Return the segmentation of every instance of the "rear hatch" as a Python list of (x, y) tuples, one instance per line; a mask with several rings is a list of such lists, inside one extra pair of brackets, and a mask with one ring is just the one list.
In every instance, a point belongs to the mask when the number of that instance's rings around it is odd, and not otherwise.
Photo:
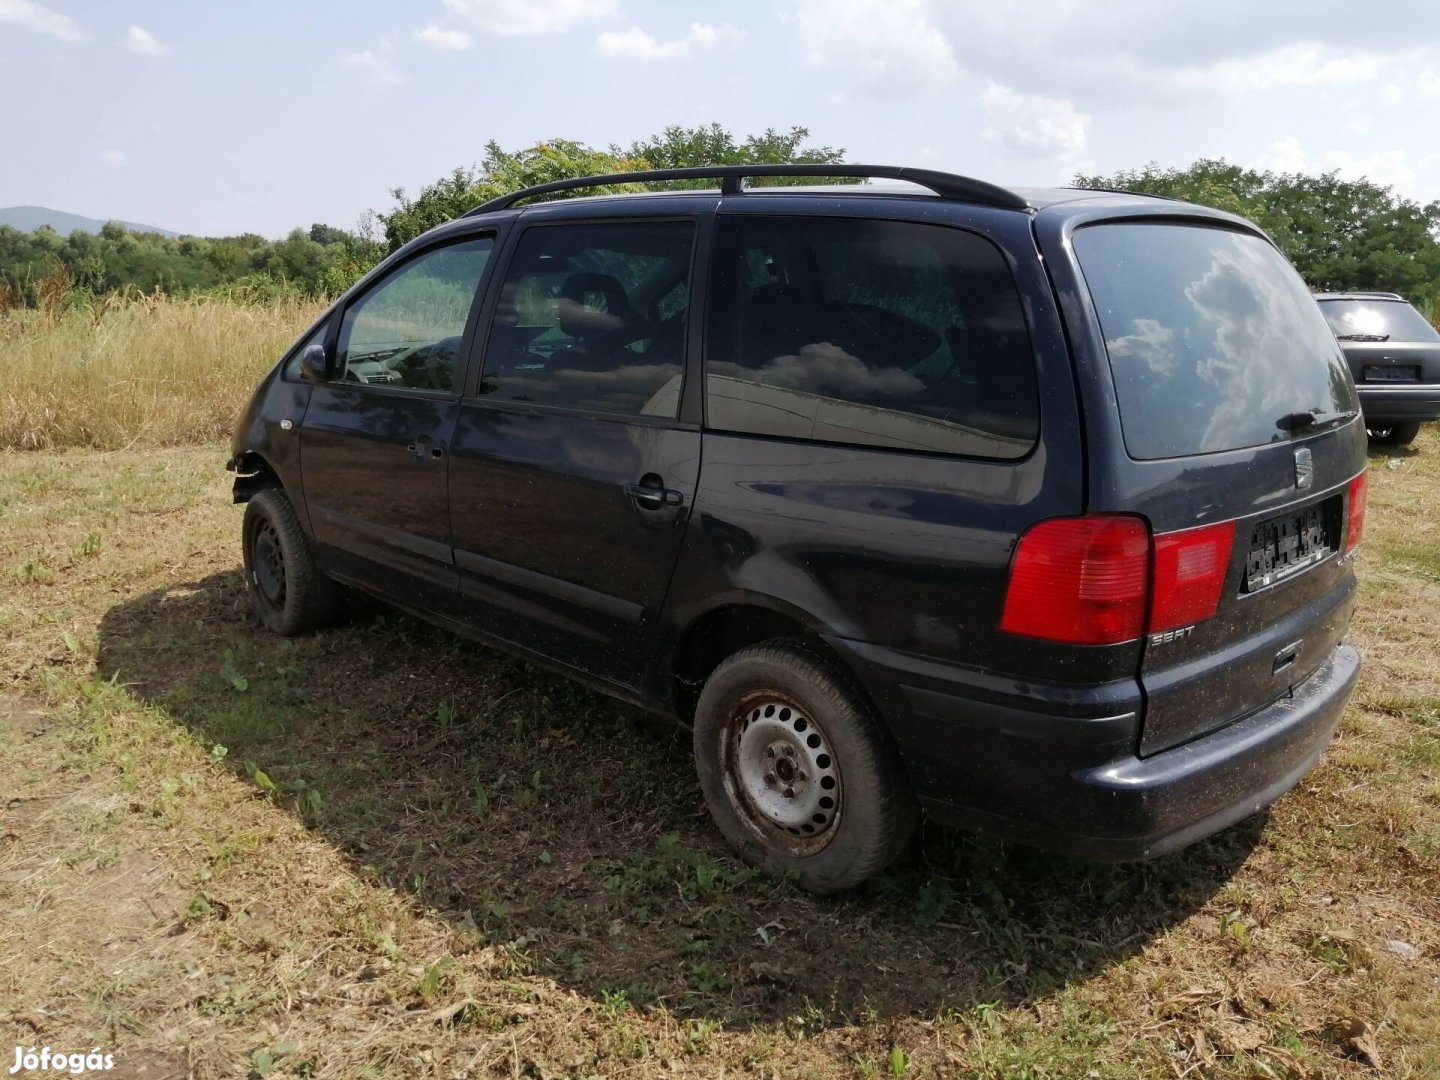
[(1407, 384), (1440, 384), (1440, 333), (1417, 311), (1403, 300), (1364, 297), (1321, 299), (1320, 308), (1340, 342), (1356, 383), (1368, 386), (1403, 386)]
[(1149, 218), (1101, 222), (1076, 229), (1072, 241), (1108, 356), (1090, 367), (1109, 392), (1087, 395), (1087, 425), (1096, 403), (1113, 415), (1093, 418), (1115, 429), (1113, 450), (1091, 454), (1091, 510), (1141, 514), (1153, 533), (1151, 614), (1142, 648), (1139, 675), (1146, 702), (1139, 751), (1143, 756), (1176, 746), (1283, 698), (1326, 660), (1346, 629), (1356, 586), (1346, 547), (1352, 500), (1363, 507), (1365, 436), (1350, 375), (1334, 336), (1299, 276), (1264, 237), (1217, 221)]

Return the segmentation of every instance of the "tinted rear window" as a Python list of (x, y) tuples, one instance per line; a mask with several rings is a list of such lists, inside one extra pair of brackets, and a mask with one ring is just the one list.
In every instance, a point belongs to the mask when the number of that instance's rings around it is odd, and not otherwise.
[(1290, 438), (1294, 414), (1350, 412), (1356, 409), (1352, 385), (1336, 340), (1299, 275), (1268, 242), (1252, 234), (1178, 223), (1116, 223), (1085, 227), (1074, 234), (1074, 246), (1097, 310), (1113, 372), (1126, 448), (1134, 459), (1170, 458), (1249, 447)]
[(1325, 300), (1320, 302), (1321, 309), (1336, 336), (1342, 340), (1428, 342), (1440, 340), (1440, 333), (1417, 311), (1404, 301), (1366, 300)]
[(781, 219), (767, 217), (722, 219), (709, 322), (706, 393), (709, 426), (737, 432), (1002, 459), (1022, 458), (1034, 447), (1039, 427), (1035, 360), (1018, 292), (1002, 254), (987, 239), (957, 229), (903, 222), (850, 219)]

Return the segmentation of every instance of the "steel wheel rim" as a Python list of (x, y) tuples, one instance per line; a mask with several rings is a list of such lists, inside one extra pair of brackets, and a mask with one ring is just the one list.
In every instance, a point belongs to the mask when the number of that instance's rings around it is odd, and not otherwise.
[(767, 688), (742, 695), (730, 709), (721, 736), (724, 785), (732, 805), (749, 831), (769, 847), (790, 855), (811, 855), (833, 840), (843, 809), (841, 775), (830, 740), (809, 711), (788, 695)]
[(256, 593), (267, 606), (276, 610), (284, 609), (287, 591), (287, 585), (283, 553), (277, 531), (272, 522), (264, 521), (256, 529), (252, 540), (251, 581)]

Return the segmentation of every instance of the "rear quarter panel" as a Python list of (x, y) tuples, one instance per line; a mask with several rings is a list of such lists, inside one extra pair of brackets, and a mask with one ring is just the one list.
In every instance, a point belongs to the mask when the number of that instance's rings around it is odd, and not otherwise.
[[(1143, 754), (1162, 751), (1271, 703), (1323, 663), (1345, 632), (1354, 604), (1353, 556), (1338, 552), (1295, 578), (1258, 592), (1241, 595), (1245, 558), (1254, 525), (1311, 504), (1338, 499), (1346, 516), (1345, 491), (1348, 481), (1366, 467), (1366, 437), (1360, 419), (1305, 437), (1248, 448), (1170, 459), (1136, 460), (1127, 453), (1105, 340), (1070, 241), (1075, 229), (1103, 219), (1191, 218), (1201, 223), (1220, 222), (1263, 236), (1252, 224), (1219, 212), (1156, 200), (1156, 207), (1101, 208), (1089, 213), (1040, 213), (1035, 226), (1069, 330), (1083, 411), (1088, 463), (1088, 511), (1134, 513), (1146, 518), (1154, 532), (1170, 532), (1227, 520), (1236, 521), (1230, 566), (1222, 589), (1219, 612), (1176, 640), (1146, 641), (1139, 665), (1146, 701), (1139, 751)], [(1314, 488), (1297, 490), (1296, 449), (1307, 448), (1313, 456)], [(1296, 641), (1304, 641), (1300, 659), (1281, 674), (1272, 670), (1277, 653)]]
[(931, 199), (806, 198), (802, 208), (793, 196), (748, 193), (723, 205), (720, 213), (886, 218), (970, 229), (991, 239), (1003, 252), (1020, 291), (1037, 363), (1041, 420), (1038, 446), (1020, 461), (994, 461), (706, 430), (695, 509), (664, 616), (672, 640), (707, 610), (743, 602), (769, 607), (797, 617), (814, 631), (1027, 678), (1097, 682), (1134, 673), (1135, 646), (1084, 653), (997, 634), (1009, 562), (1019, 533), (1039, 519), (1079, 512), (1085, 501), (1083, 447), (1068, 347), (1026, 213), (990, 210)]

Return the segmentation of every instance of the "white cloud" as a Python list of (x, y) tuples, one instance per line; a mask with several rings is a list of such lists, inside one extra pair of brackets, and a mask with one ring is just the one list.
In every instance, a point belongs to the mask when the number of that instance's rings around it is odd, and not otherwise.
[(1296, 43), (1279, 46), (1256, 56), (1228, 58), (1204, 67), (1178, 67), (1168, 78), (1178, 86), (1196, 89), (1209, 89), (1232, 95), (1267, 89), (1278, 86), (1323, 86), (1352, 84), (1374, 80), (1384, 71), (1387, 57), (1377, 52), (1342, 51), (1310, 43)]
[(122, 152), (115, 149), (105, 151), (102, 155), (100, 159), (103, 164), (113, 167), (122, 167), (128, 164), (128, 160)]
[(797, 30), (804, 62), (810, 67), (828, 69), (877, 96), (903, 96), (932, 89), (955, 78), (961, 72), (950, 41), (933, 22), (929, 0), (799, 0), (797, 7), (781, 16)]
[(1271, 171), (1279, 173), (1302, 173), (1310, 171), (1311, 164), (1298, 138), (1292, 134), (1270, 144), (1262, 155), (1252, 163), (1252, 167), (1261, 171)]
[(1417, 18), (1414, 0), (1367, 0), (1363, 19), (1354, 17), (1335, 0), (1276, 0), (1257, 5), (1253, 0), (1111, 0), (1099, 4), (1072, 0), (1031, 0), (1020, 19), (1015, 8), (974, 0), (930, 0), (934, 24), (947, 35), (960, 67), (977, 76), (1028, 92), (1067, 97), (1091, 108), (1102, 102), (1128, 107), (1143, 93), (1147, 103), (1169, 106), (1195, 99), (1213, 99), (1261, 88), (1352, 85), (1397, 78), (1418, 55), (1440, 44), (1440, 20)]
[(1205, 64), (1183, 63), (1164, 65), (1130, 54), (1112, 54), (1098, 51), (1054, 60), (1039, 56), (1029, 71), (1050, 72), (1057, 67), (1065, 73), (1066, 92), (1091, 102), (1132, 103), (1140, 96), (1150, 103), (1174, 105), (1194, 101), (1244, 97), (1279, 88), (1320, 88), (1374, 83), (1401, 61), (1399, 54), (1338, 49), (1307, 42), (1285, 44), (1257, 54), (1231, 56)]
[(1310, 157), (1296, 136), (1289, 135), (1270, 144), (1262, 155), (1250, 165), (1254, 168), (1282, 173), (1300, 173), (1315, 174), (1336, 171), (1342, 179), (1351, 181), (1366, 180), (1382, 186), (1394, 188), (1399, 195), (1418, 198), (1418, 175), (1403, 149), (1386, 150), (1367, 156), (1357, 156), (1345, 150), (1326, 150), (1317, 157)]
[(11, 22), (37, 32), (70, 42), (84, 41), (85, 35), (79, 23), (72, 18), (54, 11), (33, 0), (0, 0), (0, 22)]
[(417, 42), (439, 51), (463, 51), (469, 49), (473, 43), (471, 35), (463, 31), (443, 29), (433, 23), (415, 32), (414, 37)]
[(1382, 186), (1394, 188), (1399, 194), (1413, 197), (1416, 193), (1418, 176), (1407, 160), (1406, 150), (1392, 149), (1364, 157), (1357, 157), (1343, 150), (1327, 150), (1322, 157), (1323, 171), (1338, 170), (1342, 178), (1350, 180), (1366, 179)]
[(1080, 113), (1069, 100), (1019, 93), (991, 81), (980, 96), (984, 121), (983, 136), (1018, 154), (1073, 159), (1083, 152), (1086, 144), (1088, 117)]
[(125, 47), (132, 52), (149, 55), (161, 55), (168, 51), (166, 46), (159, 42), (148, 30), (135, 26), (130, 26), (125, 37)]
[(1440, 96), (1440, 73), (1428, 68), (1420, 74), (1418, 81), (1418, 90), (1422, 97), (1435, 97)]
[(364, 72), (373, 83), (384, 85), (394, 85), (405, 82), (404, 76), (398, 72), (385, 56), (376, 54), (371, 49), (345, 54), (340, 61), (345, 65)]
[(596, 51), (605, 57), (615, 58), (649, 60), (681, 59), (689, 57), (698, 52), (737, 45), (744, 40), (744, 32), (729, 24), (715, 25), (692, 23), (686, 36), (662, 42), (637, 26), (623, 31), (606, 31), (598, 35), (595, 42)]
[(445, 8), (463, 17), (484, 32), (507, 37), (563, 33), (582, 23), (606, 18), (619, 13), (619, 0), (444, 0)]

